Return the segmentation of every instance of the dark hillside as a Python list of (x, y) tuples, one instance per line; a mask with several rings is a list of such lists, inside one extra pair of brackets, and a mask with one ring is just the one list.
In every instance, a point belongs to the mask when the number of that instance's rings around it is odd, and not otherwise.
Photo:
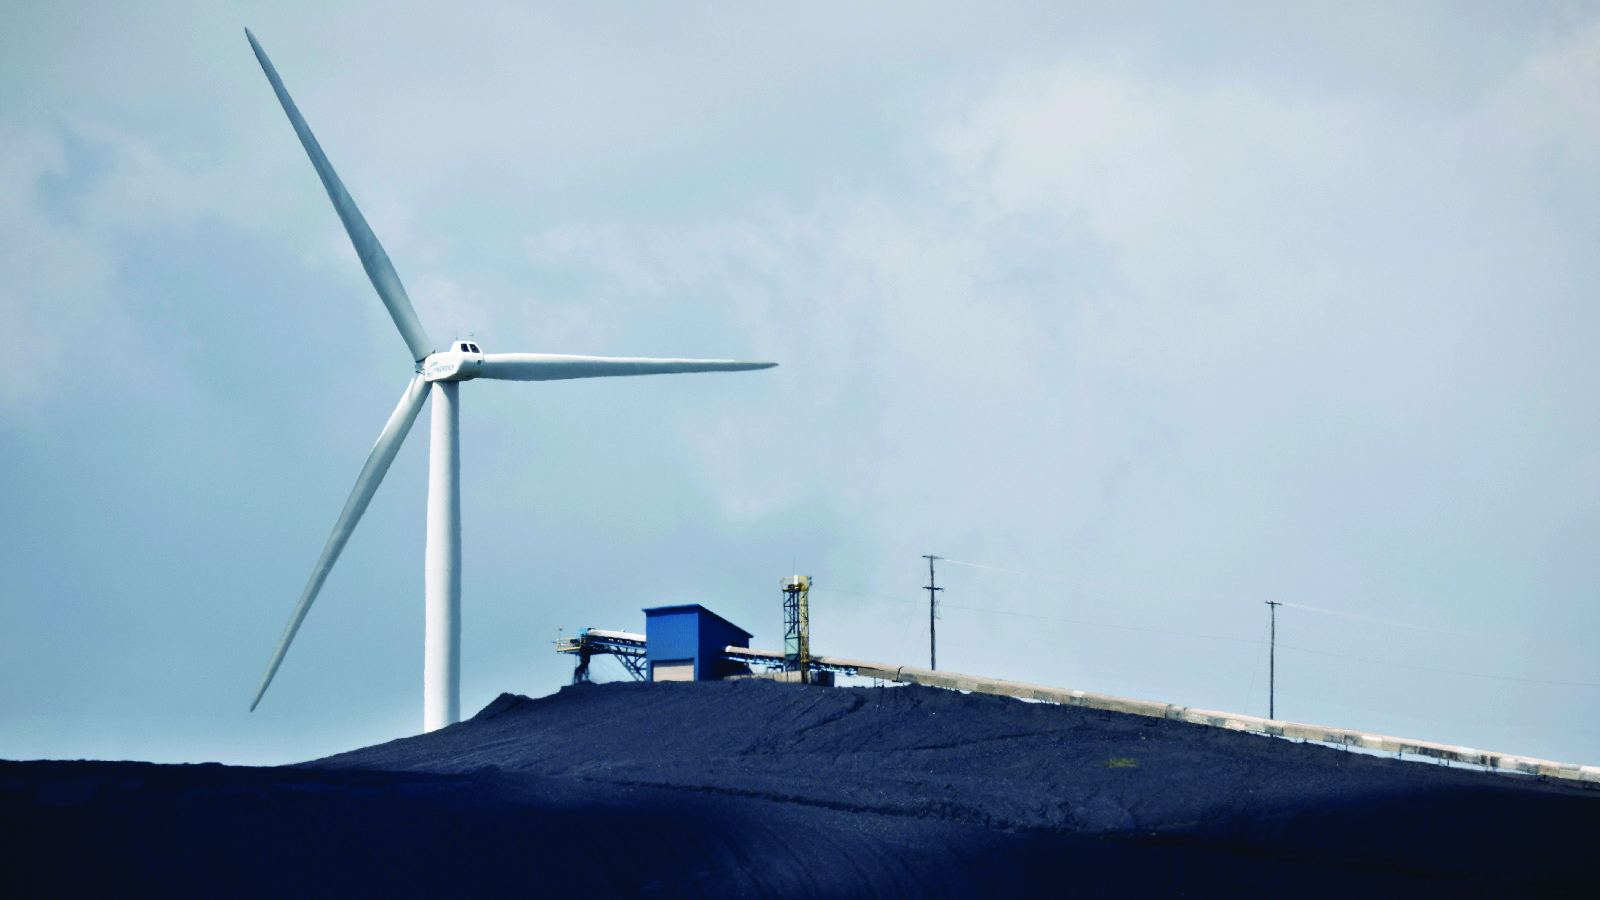
[(836, 689), (744, 681), (578, 686), (538, 700), (507, 694), (461, 725), (281, 770), (107, 763), (0, 763), (1, 876), (30, 894), (95, 893), (134, 885), (165, 895), (515, 892), (519, 895), (611, 893), (623, 896), (968, 897), (1045, 891), (1047, 896), (1338, 894), (1361, 890), (1429, 896), (1514, 896), (1586, 893), (1588, 856), (1600, 842), (1600, 793), (1568, 784), (1376, 757), (1183, 723), (918, 687)]

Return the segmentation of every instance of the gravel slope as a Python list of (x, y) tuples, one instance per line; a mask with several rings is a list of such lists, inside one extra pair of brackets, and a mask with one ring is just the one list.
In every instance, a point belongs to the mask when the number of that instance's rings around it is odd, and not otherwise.
[(165, 895), (396, 895), (504, 891), (536, 896), (604, 891), (624, 896), (975, 897), (1046, 891), (1049, 896), (1333, 896), (1361, 890), (1429, 896), (1583, 895), (1600, 835), (1600, 792), (1562, 783), (1369, 756), (1183, 723), (918, 687), (832, 689), (761, 681), (580, 685), (540, 699), (503, 695), (471, 720), (444, 730), (280, 769), (109, 763), (0, 763), (0, 876), (27, 895), (147, 892)]

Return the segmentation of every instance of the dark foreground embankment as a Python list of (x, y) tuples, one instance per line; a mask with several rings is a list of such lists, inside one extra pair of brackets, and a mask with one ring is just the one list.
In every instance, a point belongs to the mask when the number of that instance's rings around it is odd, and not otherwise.
[(507, 694), (460, 726), (296, 766), (275, 769), (84, 762), (0, 763), (0, 880), (8, 895), (325, 896), (513, 895), (517, 896), (808, 897), (1153, 896), (1290, 896), (1513, 896), (1588, 895), (1596, 881), (1590, 856), (1600, 841), (1600, 792), (1568, 784), (1380, 758), (1183, 723), (915, 687), (837, 689), (745, 682), (587, 685), (535, 700)]

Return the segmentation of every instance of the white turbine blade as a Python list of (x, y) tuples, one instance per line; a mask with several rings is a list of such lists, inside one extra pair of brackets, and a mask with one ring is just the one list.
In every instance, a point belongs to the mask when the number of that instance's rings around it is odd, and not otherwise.
[(349, 496), (273, 655), (251, 706), (253, 712), (270, 683), (305, 616), (396, 455), (428, 394), (428, 385), (421, 374), (414, 376), (375, 444)]
[(754, 370), (775, 367), (777, 363), (717, 360), (627, 358), (613, 358), (531, 353), (494, 353), (483, 355), (477, 378), (522, 381), (537, 381), (620, 376)]
[(330, 164), (262, 48), (247, 28), (247, 37), (261, 66), (319, 176), (343, 224), (374, 287), (393, 318), (415, 361), (419, 362), (433, 352), (433, 347), (420, 322), (389, 258)]

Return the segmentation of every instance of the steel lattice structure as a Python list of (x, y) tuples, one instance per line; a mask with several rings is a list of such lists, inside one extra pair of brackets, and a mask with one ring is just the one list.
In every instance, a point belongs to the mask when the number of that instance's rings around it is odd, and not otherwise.
[(557, 641), (557, 652), (575, 654), (578, 658), (573, 677), (572, 684), (590, 681), (589, 668), (592, 657), (601, 654), (608, 654), (616, 657), (637, 682), (646, 680), (646, 636), (629, 633), (588, 629), (573, 638), (565, 638)]
[(801, 683), (810, 683), (811, 659), (809, 640), (808, 596), (811, 583), (810, 576), (795, 575), (781, 581), (784, 598), (785, 626), (784, 641), (786, 670), (799, 672)]

